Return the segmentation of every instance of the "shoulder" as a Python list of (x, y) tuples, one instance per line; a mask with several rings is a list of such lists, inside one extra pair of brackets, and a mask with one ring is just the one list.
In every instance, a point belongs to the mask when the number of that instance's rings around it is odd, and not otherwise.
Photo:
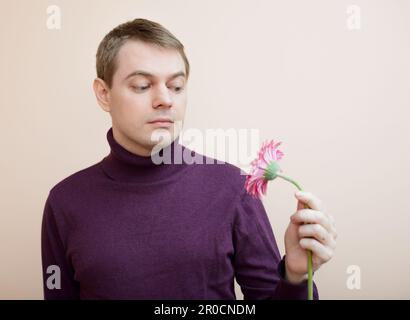
[(90, 166), (75, 172), (66, 177), (59, 181), (53, 186), (51, 188), (49, 192), (49, 201), (55, 203), (55, 204), (68, 201), (75, 200), (79, 194), (81, 194), (84, 190), (88, 190), (92, 187), (92, 183), (98, 175), (99, 171), (99, 167), (100, 161)]
[(237, 195), (243, 194), (245, 190), (244, 186), (247, 174), (244, 170), (237, 165), (208, 156), (202, 154), (195, 151), (193, 151), (193, 159), (195, 167), (195, 174), (198, 174), (197, 178), (202, 179), (209, 184), (216, 186), (220, 189), (225, 191), (232, 192)]

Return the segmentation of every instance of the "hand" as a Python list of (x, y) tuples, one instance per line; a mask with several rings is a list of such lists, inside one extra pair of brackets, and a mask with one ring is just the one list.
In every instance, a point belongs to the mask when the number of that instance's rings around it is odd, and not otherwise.
[[(323, 211), (322, 202), (310, 192), (302, 192), (302, 196), (294, 195), (298, 200), (297, 211), (290, 218), (290, 222), (285, 234), (285, 247), (286, 255), (285, 259), (286, 277), (291, 283), (299, 283), (307, 278), (307, 250), (312, 250), (312, 256), (313, 272), (319, 269), (321, 265), (332, 259), (336, 245), (336, 240), (337, 236), (334, 218)], [(304, 204), (308, 205), (309, 209), (304, 209)]]

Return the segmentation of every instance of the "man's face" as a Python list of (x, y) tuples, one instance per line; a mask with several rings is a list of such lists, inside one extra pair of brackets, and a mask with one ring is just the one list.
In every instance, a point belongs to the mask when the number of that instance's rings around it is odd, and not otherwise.
[[(166, 136), (160, 145), (167, 145), (177, 138), (182, 128), (187, 101), (187, 83), (185, 65), (180, 53), (174, 49), (166, 49), (138, 41), (132, 40), (126, 42), (117, 53), (116, 60), (117, 68), (113, 76), (112, 87), (108, 90), (109, 110), (112, 118), (114, 138), (129, 151), (142, 155), (150, 155), (151, 150), (158, 142), (154, 136)], [(172, 119), (172, 123), (149, 123), (160, 118)]]

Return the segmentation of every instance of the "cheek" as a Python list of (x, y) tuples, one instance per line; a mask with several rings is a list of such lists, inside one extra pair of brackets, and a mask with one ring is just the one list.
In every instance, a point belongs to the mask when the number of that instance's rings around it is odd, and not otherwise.
[(134, 123), (142, 122), (146, 119), (146, 115), (148, 108), (146, 108), (150, 106), (150, 99), (148, 95), (139, 95), (134, 93), (130, 90), (125, 89), (112, 95), (112, 102), (113, 110), (116, 116), (121, 118), (125, 121), (130, 121)]
[(115, 100), (115, 103), (123, 107), (132, 106), (142, 106), (146, 105), (149, 101), (149, 95), (143, 94), (137, 94), (134, 92), (129, 88), (123, 88), (123, 89), (116, 91), (113, 96), (113, 100)]
[(179, 116), (183, 116), (184, 115), (187, 103), (187, 96), (185, 93), (183, 96), (179, 97), (175, 100), (175, 106), (177, 110), (177, 113)]

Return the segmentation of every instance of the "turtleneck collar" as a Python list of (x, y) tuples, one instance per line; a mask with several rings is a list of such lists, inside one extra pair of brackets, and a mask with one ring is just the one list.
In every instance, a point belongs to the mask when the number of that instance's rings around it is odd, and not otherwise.
[[(132, 153), (126, 149), (114, 139), (112, 126), (108, 131), (106, 136), (111, 150), (108, 156), (105, 157), (102, 161), (102, 167), (105, 173), (112, 179), (121, 182), (153, 182), (169, 178), (185, 168), (188, 164), (183, 161), (179, 160), (184, 157), (177, 155), (183, 155), (185, 149), (191, 151), (179, 143), (179, 136), (169, 145), (159, 151), (158, 155), (161, 156), (171, 154), (171, 163), (162, 163), (158, 164), (149, 156), (143, 156)], [(196, 152), (190, 151), (194, 154)]]

